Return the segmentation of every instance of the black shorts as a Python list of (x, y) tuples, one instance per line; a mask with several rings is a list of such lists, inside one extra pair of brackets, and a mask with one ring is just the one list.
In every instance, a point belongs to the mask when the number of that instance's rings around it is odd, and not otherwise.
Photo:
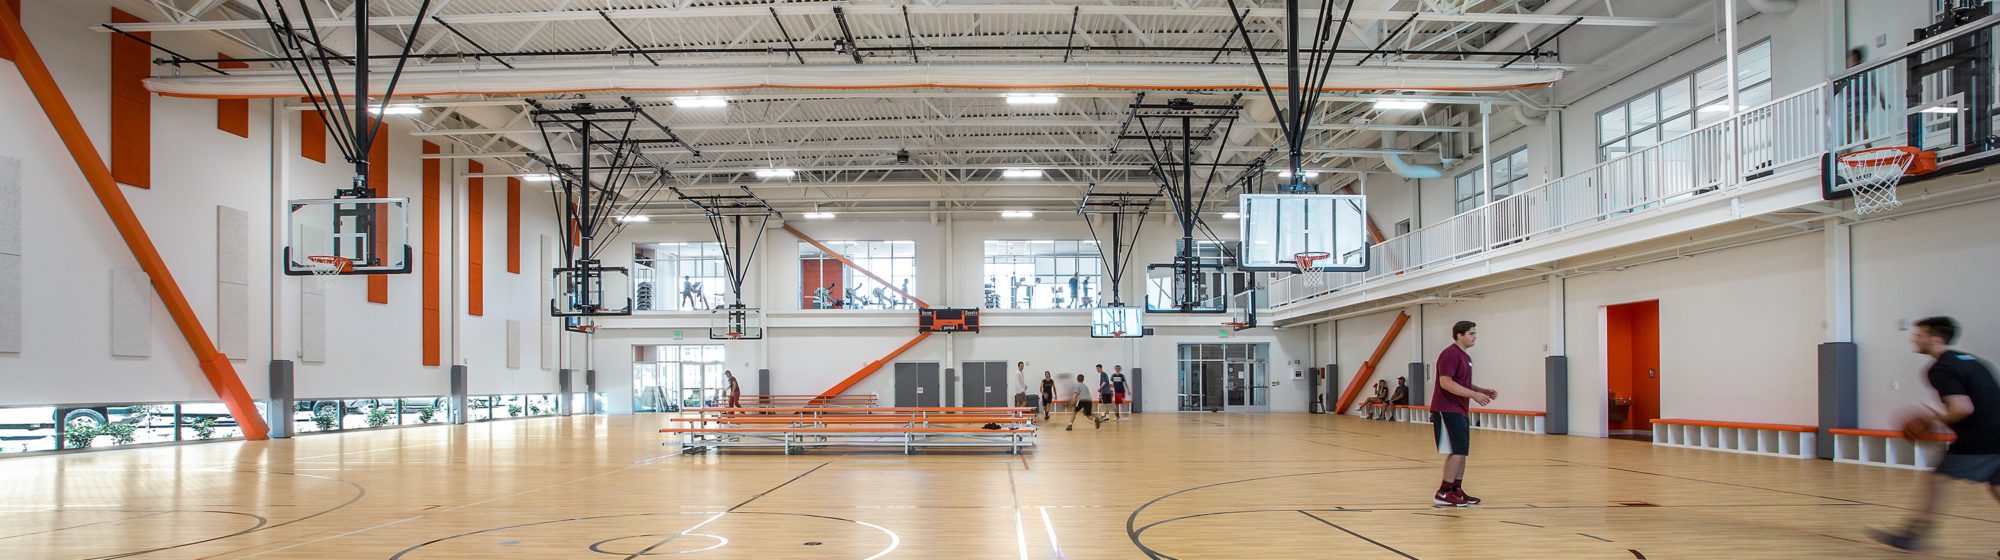
[(1938, 465), (1936, 473), (1973, 482), (2000, 486), (2000, 454), (1956, 454), (1948, 452)]
[(1439, 454), (1469, 456), (1469, 423), (1466, 414), (1449, 412), (1431, 412), (1431, 420), (1434, 426), (1434, 433)]
[(1104, 404), (1111, 404), (1113, 399), (1112, 393), (1099, 393), (1098, 402)]
[(1073, 414), (1079, 412), (1088, 415), (1094, 413), (1093, 402), (1087, 399), (1080, 399), (1075, 403), (1073, 403), (1074, 407)]

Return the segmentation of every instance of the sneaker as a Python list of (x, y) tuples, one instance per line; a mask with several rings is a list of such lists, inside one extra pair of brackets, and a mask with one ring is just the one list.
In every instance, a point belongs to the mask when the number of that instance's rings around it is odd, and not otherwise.
[(1447, 506), (1464, 508), (1469, 505), (1459, 493), (1452, 491), (1441, 491), (1434, 495), (1433, 502), (1434, 506), (1443, 507)]
[(1872, 540), (1901, 550), (1914, 551), (1922, 549), (1921, 542), (1917, 537), (1908, 532), (1891, 532), (1874, 529), (1869, 529), (1868, 532)]
[(1462, 489), (1457, 489), (1452, 492), (1456, 494), (1468, 505), (1477, 505), (1481, 503), (1481, 499), (1464, 493)]
[(1073, 423), (1072, 424), (1067, 427), (1066, 426), (1066, 431), (1073, 431), (1074, 426)]

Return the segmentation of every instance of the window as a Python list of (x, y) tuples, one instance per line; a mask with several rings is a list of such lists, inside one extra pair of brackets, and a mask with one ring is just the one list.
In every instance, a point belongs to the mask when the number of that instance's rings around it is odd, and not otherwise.
[[(1694, 72), (1675, 79), (1657, 89), (1647, 92), (1598, 114), (1598, 161), (1604, 161), (1669, 140), (1703, 125), (1719, 121), (1728, 116), (1726, 61), (1717, 61)], [(1771, 65), (1771, 42), (1766, 40), (1738, 52), (1739, 108), (1755, 107), (1772, 100)]]
[(693, 310), (710, 309), (731, 303), (721, 244), (714, 242), (635, 243), (633, 267), (634, 309), (642, 311)]
[(914, 303), (875, 279), (880, 278), (906, 293), (911, 293), (916, 269), (915, 242), (910, 240), (884, 241), (830, 241), (823, 244), (873, 275), (856, 270), (808, 243), (800, 242), (801, 292), (801, 309), (914, 309)]
[(723, 375), (724, 346), (718, 345), (663, 345), (634, 347), (635, 357), (633, 366), (634, 386), (633, 412), (674, 412), (690, 407), (717, 406), (726, 398), (727, 381)]
[(1398, 237), (1409, 234), (1412, 229), (1412, 222), (1408, 218), (1395, 223), (1393, 227), (1393, 236)]
[(1463, 213), (1483, 205), (1490, 200), (1497, 200), (1511, 195), (1527, 187), (1526, 183), (1528, 167), (1526, 147), (1493, 158), (1490, 163), (1492, 194), (1490, 198), (1483, 196), (1482, 186), (1479, 181), (1479, 169), (1475, 168), (1457, 176), (1455, 180), (1455, 213)]
[(1052, 309), (1093, 307), (1099, 300), (1102, 283), (1099, 251), (1096, 241), (1064, 240), (1037, 240), (1021, 241), (987, 240), (984, 244), (983, 306), (988, 309)]

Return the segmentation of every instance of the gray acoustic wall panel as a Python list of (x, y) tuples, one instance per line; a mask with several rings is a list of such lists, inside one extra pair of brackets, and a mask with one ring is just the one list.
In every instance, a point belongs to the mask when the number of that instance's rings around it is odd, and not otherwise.
[(14, 254), (0, 254), (0, 353), (17, 353), (22, 351), (22, 257)]
[(218, 350), (235, 360), (246, 359), (250, 351), (249, 316), (249, 215), (245, 211), (224, 206), (217, 206), (217, 316), (215, 336)]
[[(326, 359), (326, 295), (315, 292), (302, 293), (300, 309), (300, 361), (308, 363), (324, 363)], [(304, 284), (310, 285), (314, 283), (309, 281)]]
[(143, 271), (134, 269), (113, 269), (110, 275), (110, 353), (115, 356), (144, 357), (151, 355), (151, 330), (152, 307), (154, 295), (148, 277)]
[(21, 198), (18, 160), (0, 156), (0, 352), (15, 353), (22, 351), (22, 275), (22, 256)]
[(506, 350), (506, 367), (510, 369), (519, 369), (521, 358), (521, 323), (517, 320), (510, 319), (505, 322)]

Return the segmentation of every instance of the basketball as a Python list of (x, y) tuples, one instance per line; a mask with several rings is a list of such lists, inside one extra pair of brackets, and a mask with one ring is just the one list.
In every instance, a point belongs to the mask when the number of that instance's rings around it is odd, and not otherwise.
[(1904, 439), (1909, 440), (1918, 440), (1926, 438), (1933, 434), (1933, 427), (1932, 423), (1928, 418), (1920, 417), (1910, 417), (1903, 422), (1901, 426), (1901, 432)]

